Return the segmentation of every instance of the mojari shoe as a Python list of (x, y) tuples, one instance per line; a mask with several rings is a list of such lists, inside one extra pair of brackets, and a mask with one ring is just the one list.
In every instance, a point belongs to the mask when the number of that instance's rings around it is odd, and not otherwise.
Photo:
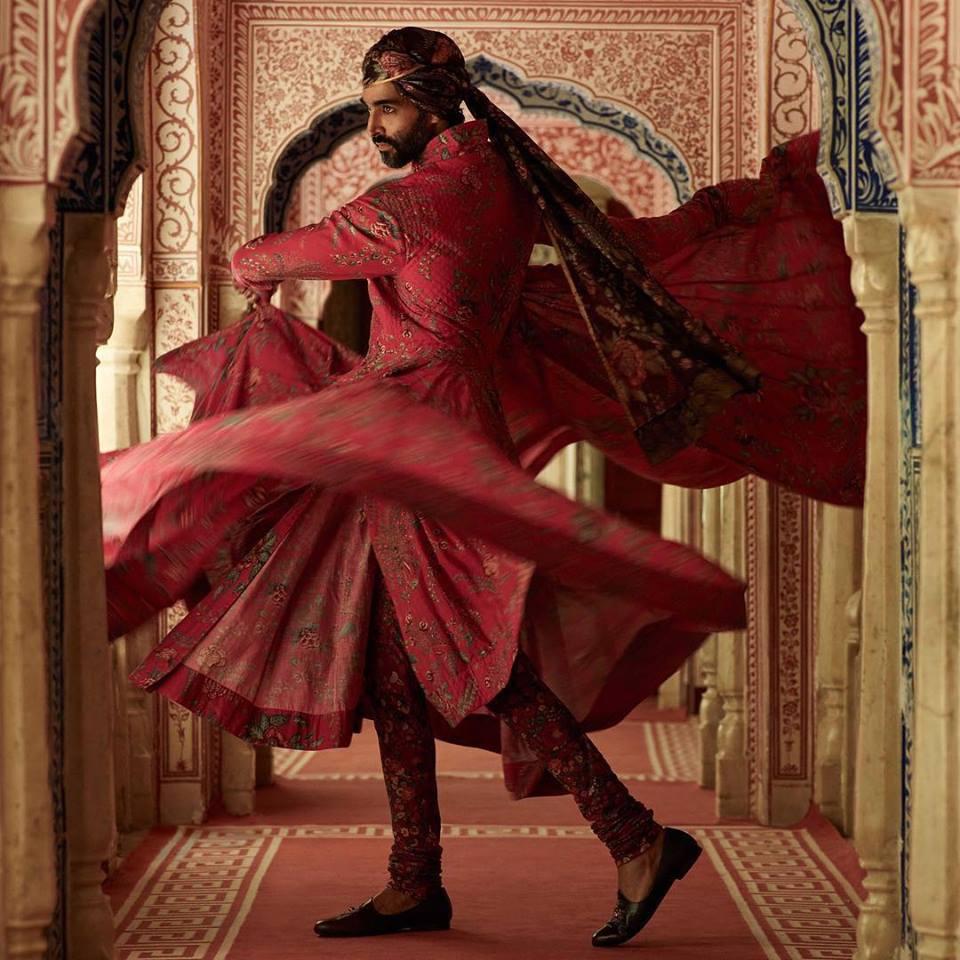
[(596, 947), (612, 947), (626, 942), (638, 933), (651, 919), (674, 882), (684, 877), (702, 853), (702, 849), (692, 836), (682, 831), (666, 827), (661, 858), (651, 890), (647, 897), (638, 902), (630, 901), (618, 890), (616, 907), (610, 920), (592, 935), (592, 944)]
[(337, 916), (315, 922), (314, 931), (319, 937), (360, 937), (382, 935), (403, 932), (418, 932), (446, 930), (450, 928), (452, 916), (452, 904), (445, 890), (441, 887), (437, 892), (408, 910), (393, 914), (383, 914), (376, 910), (371, 899)]

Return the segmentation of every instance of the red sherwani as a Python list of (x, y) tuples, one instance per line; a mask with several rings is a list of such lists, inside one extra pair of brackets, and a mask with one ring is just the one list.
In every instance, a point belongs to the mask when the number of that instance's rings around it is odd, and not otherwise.
[[(397, 612), (404, 644), (442, 736), (503, 750), (508, 786), (521, 795), (533, 789), (541, 768), (481, 709), (505, 684), (520, 645), (552, 688), (587, 728), (614, 723), (665, 679), (710, 632), (743, 626), (743, 586), (696, 554), (538, 486), (527, 472), (565, 441), (586, 436), (638, 472), (655, 473), (632, 446), (560, 279), (547, 270), (530, 282), (526, 266), (540, 221), (535, 206), (487, 139), (485, 123), (454, 127), (433, 140), (410, 176), (384, 184), (311, 227), (257, 239), (237, 253), (233, 268), (245, 281), (268, 285), (283, 278), (368, 278), (374, 310), (369, 353), (361, 360), (301, 323), (267, 306), (237, 328), (199, 340), (160, 360), (162, 370), (183, 377), (198, 390), (194, 427), (111, 458), (104, 468), (104, 522), (113, 633), (121, 633), (178, 598), (191, 598), (192, 609), (133, 676), (248, 740), (312, 749), (348, 744), (360, 707), (373, 584), (378, 567)], [(659, 475), (692, 483), (727, 482), (746, 468), (715, 451), (692, 450), (665, 464)], [(701, 243), (702, 224), (683, 241)]]

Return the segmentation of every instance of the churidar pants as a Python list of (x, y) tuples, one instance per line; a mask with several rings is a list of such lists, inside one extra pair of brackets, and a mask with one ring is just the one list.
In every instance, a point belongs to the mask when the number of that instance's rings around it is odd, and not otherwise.
[[(377, 733), (391, 816), (394, 840), (389, 860), (389, 886), (421, 900), (441, 885), (441, 819), (438, 805), (434, 739), (429, 722), (427, 702), (407, 656), (393, 606), (381, 581), (376, 587), (367, 674), (367, 693)], [(573, 797), (585, 819), (619, 865), (648, 850), (662, 830), (649, 809), (633, 798), (567, 709), (537, 675), (529, 659), (520, 652), (506, 687), (487, 705), (546, 765), (550, 773)]]

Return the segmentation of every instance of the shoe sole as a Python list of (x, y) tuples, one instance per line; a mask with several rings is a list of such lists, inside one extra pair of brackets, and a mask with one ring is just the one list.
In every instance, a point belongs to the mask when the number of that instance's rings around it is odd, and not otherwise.
[(314, 931), (315, 935), (322, 939), (348, 939), (378, 936), (386, 936), (401, 933), (408, 933), (433, 932), (448, 931), (452, 925), (448, 923), (444, 925), (439, 924), (431, 925), (403, 927), (391, 930), (349, 933), (345, 932), (322, 932)]

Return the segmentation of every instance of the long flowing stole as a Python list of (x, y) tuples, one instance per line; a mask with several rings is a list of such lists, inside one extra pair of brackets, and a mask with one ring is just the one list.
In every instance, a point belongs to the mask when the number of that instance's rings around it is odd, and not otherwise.
[(760, 390), (734, 396), (709, 416), (697, 441), (663, 462), (652, 463), (639, 448), (615, 387), (592, 342), (603, 333), (603, 316), (590, 315), (596, 330), (590, 332), (560, 267), (531, 267), (516, 322), (498, 360), (498, 378), (511, 431), (520, 439), (531, 465), (540, 464), (567, 442), (586, 439), (632, 472), (664, 482), (696, 487), (726, 483), (750, 472), (816, 498), (844, 505), (861, 504), (865, 469), (866, 395), (866, 351), (862, 317), (849, 284), (850, 262), (816, 167), (818, 137), (814, 134), (789, 142), (766, 159), (759, 178), (730, 181), (699, 191), (691, 200), (665, 217), (614, 221), (656, 279), (683, 306), (736, 349), (760, 374)]

